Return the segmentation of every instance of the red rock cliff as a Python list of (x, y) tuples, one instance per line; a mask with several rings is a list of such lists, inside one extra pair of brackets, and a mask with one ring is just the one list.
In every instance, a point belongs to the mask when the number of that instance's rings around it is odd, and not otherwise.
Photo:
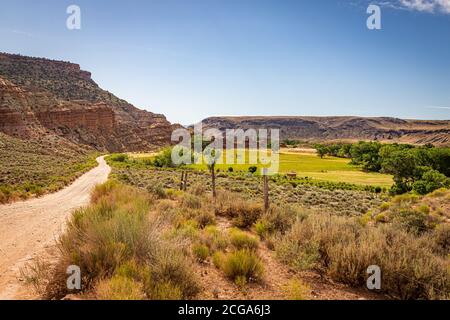
[(66, 62), (20, 56), (0, 53), (0, 131), (20, 137), (30, 137), (38, 135), (42, 132), (50, 130), (75, 142), (86, 144), (98, 149), (106, 149), (110, 151), (138, 151), (150, 149), (170, 143), (171, 132), (177, 126), (172, 126), (164, 116), (139, 109), (99, 87), (92, 79), (89, 72), (81, 70), (79, 65)]

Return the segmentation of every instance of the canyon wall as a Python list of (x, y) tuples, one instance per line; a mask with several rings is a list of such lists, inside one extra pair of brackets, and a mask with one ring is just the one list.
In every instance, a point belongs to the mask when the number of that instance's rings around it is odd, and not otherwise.
[(79, 65), (67, 62), (0, 53), (0, 131), (15, 136), (25, 138), (35, 137), (45, 133), (57, 134), (77, 143), (85, 144), (99, 150), (118, 151), (143, 151), (169, 144), (172, 131), (179, 126), (170, 124), (163, 115), (157, 114), (139, 109), (109, 92), (102, 89), (92, 80), (90, 72), (81, 70)]
[(202, 120), (204, 129), (215, 128), (224, 131), (228, 129), (257, 129), (261, 128), (270, 129), (279, 129), (281, 140), (292, 139), (310, 141), (326, 141), (347, 140), (351, 141), (366, 140), (373, 140), (387, 142), (396, 142), (418, 144), (424, 144), (431, 143), (437, 145), (450, 145), (450, 120), (408, 120), (384, 117), (372, 117), (368, 118), (360, 117), (318, 117), (274, 116), (261, 117), (257, 116), (249, 117), (213, 117)]

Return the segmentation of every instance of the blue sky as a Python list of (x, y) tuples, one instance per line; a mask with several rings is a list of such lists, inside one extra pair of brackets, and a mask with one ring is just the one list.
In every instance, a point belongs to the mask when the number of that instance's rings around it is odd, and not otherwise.
[[(380, 1), (352, 0), (348, 1), (316, 0), (305, 1), (229, 0), (131, 0), (127, 1), (87, 0), (1, 0), (0, 15), (0, 51), (70, 61), (80, 64), (82, 68), (92, 72), (94, 80), (101, 86), (141, 108), (166, 115), (169, 121), (190, 124), (209, 116), (222, 115), (350, 115), (434, 119), (450, 119), (450, 0), (388, 0)], [(366, 25), (368, 3), (380, 3), (382, 11), (382, 30), (368, 30)], [(66, 28), (66, 9), (71, 3), (81, 7), (82, 30), (70, 31)]]

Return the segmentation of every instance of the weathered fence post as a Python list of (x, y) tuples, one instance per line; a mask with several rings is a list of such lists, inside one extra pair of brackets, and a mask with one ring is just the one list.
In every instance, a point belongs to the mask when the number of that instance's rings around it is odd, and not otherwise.
[(215, 161), (211, 166), (212, 183), (213, 195), (214, 200), (215, 200), (217, 196), (216, 192), (216, 188), (215, 173)]
[(184, 177), (183, 190), (186, 191), (187, 191), (188, 176), (188, 172), (186, 170)]
[(181, 174), (180, 190), (183, 191), (184, 189), (184, 183), (185, 171), (182, 171)]
[(264, 209), (266, 213), (269, 209), (269, 188), (268, 179), (267, 168), (263, 168), (263, 173), (264, 197)]

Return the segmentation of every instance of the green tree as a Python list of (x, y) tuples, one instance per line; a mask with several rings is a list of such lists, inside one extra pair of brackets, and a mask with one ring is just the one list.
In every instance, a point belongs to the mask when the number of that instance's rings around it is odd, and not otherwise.
[(351, 151), (352, 144), (342, 144), (337, 154), (338, 157), (345, 158), (350, 158), (351, 156), (350, 149)]
[(436, 170), (440, 172), (448, 177), (450, 177), (450, 148), (429, 148), (428, 151), (431, 164), (431, 167)]
[(430, 169), (423, 174), (421, 179), (413, 183), (413, 190), (422, 195), (427, 194), (441, 188), (450, 186), (450, 179), (443, 174), (436, 170)]
[(153, 160), (153, 165), (157, 167), (175, 167), (175, 166), (172, 161), (172, 148), (169, 147), (164, 149), (158, 154), (157, 154)]
[(350, 149), (350, 153), (352, 158), (352, 163), (356, 165), (362, 165), (364, 170), (367, 171), (378, 172), (381, 168), (381, 158), (379, 152), (382, 146), (379, 142), (367, 142), (361, 141), (355, 145), (354, 143)]
[(324, 156), (328, 153), (328, 148), (324, 145), (319, 144), (315, 145), (315, 147), (316, 150), (318, 155), (321, 159), (325, 157)]
[(417, 162), (414, 153), (407, 150), (397, 150), (384, 155), (381, 165), (382, 171), (393, 175), (395, 183), (397, 184), (397, 188), (400, 188), (401, 191), (410, 191), (414, 182), (421, 176), (417, 166)]

